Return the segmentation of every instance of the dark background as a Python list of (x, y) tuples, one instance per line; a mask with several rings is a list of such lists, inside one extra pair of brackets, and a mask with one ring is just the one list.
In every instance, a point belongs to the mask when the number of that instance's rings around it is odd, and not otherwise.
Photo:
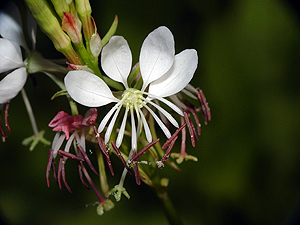
[[(173, 1), (169, 0), (137, 1), (93, 1), (91, 2), (99, 33), (102, 37), (109, 28), (115, 15), (119, 15), (119, 27), (116, 34), (126, 37), (133, 54), (133, 62), (137, 62), (142, 42), (149, 32), (161, 25), (165, 25), (173, 32), (177, 53), (187, 48), (196, 48), (199, 56), (199, 65), (191, 84), (198, 86), (205, 92), (212, 113), (212, 120), (207, 127), (203, 125), (203, 133), (193, 149), (188, 141), (188, 153), (198, 157), (198, 162), (183, 162), (180, 166), (183, 172), (178, 172), (166, 167), (161, 171), (163, 176), (170, 178), (169, 193), (185, 224), (296, 224), (300, 201), (300, 146), (299, 129), (300, 97), (299, 93), (300, 77), (300, 58), (299, 5), (298, 1), (260, 0), (221, 0), (201, 1), (197, 0)], [(19, 94), (10, 104), (9, 119), (12, 131), (6, 143), (0, 143), (0, 218), (8, 224), (168, 224), (162, 209), (146, 185), (137, 186), (131, 177), (125, 181), (125, 186), (131, 197), (130, 201), (123, 197), (113, 210), (99, 217), (94, 206), (86, 207), (84, 205), (97, 201), (94, 193), (85, 189), (78, 179), (76, 164), (67, 163), (67, 178), (74, 194), (68, 193), (67, 189), (60, 190), (52, 178), (50, 188), (46, 187), (45, 172), (48, 156), (48, 147), (39, 144), (35, 150), (30, 152), (27, 147), (20, 145), (23, 139), (33, 134), (22, 99)], [(51, 97), (58, 89), (46, 76), (40, 74), (35, 76), (37, 83), (36, 88), (29, 78), (25, 87), (34, 109), (39, 128), (45, 130), (48, 141), (53, 139), (54, 133), (46, 126), (59, 110), (70, 111), (66, 101), (63, 97), (50, 101)], [(60, 58), (49, 40), (39, 31), (37, 42), (37, 48), (45, 58)], [(117, 162), (115, 179), (109, 176), (111, 188), (117, 183), (121, 173), (121, 167)], [(174, 151), (178, 151), (180, 145), (176, 145)], [(97, 183), (97, 176), (92, 177)], [(82, 114), (86, 109), (80, 108)]]

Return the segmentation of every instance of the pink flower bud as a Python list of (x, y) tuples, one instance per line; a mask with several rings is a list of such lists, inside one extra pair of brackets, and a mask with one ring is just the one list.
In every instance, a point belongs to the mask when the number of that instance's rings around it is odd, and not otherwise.
[(69, 13), (65, 13), (64, 11), (64, 16), (62, 22), (62, 29), (67, 32), (73, 43), (78, 44), (79, 44), (82, 42), (81, 25), (81, 21), (74, 15)]

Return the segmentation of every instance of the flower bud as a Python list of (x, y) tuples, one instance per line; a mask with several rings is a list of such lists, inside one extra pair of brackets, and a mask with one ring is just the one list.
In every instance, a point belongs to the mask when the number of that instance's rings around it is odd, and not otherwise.
[(83, 26), (83, 31), (85, 39), (85, 40), (89, 42), (94, 32), (93, 23), (92, 24), (91, 14), (92, 10), (90, 5), (89, 0), (75, 0), (76, 9)]
[(59, 16), (62, 19), (64, 15), (64, 11), (65, 12), (69, 13), (70, 11), (68, 2), (65, 0), (51, 0), (52, 3), (56, 12)]
[(62, 29), (67, 32), (67, 33), (71, 39), (71, 41), (75, 44), (79, 44), (82, 42), (81, 27), (81, 23), (79, 19), (74, 15), (69, 13), (65, 13), (64, 11), (64, 14), (62, 22)]

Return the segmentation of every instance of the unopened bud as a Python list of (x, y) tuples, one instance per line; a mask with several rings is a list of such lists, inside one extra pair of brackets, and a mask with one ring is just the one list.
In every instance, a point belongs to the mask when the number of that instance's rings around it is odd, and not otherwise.
[(69, 36), (74, 44), (79, 44), (82, 42), (81, 27), (81, 21), (74, 15), (69, 13), (65, 13), (64, 11), (64, 14), (62, 22), (62, 29), (67, 32)]
[(65, 0), (51, 0), (51, 1), (53, 5), (55, 10), (61, 19), (63, 18), (64, 14), (64, 12), (70, 13), (69, 9), (69, 5), (67, 1)]
[(92, 10), (90, 5), (89, 0), (75, 0), (76, 10), (82, 23), (84, 36), (86, 41), (90, 41), (91, 37), (94, 33), (93, 22), (92, 24), (91, 14)]

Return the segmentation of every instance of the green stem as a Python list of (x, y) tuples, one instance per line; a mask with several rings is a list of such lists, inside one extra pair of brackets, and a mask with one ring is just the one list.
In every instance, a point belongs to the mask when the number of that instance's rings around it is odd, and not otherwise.
[(77, 45), (74, 44), (76, 50), (81, 59), (86, 66), (93, 70), (94, 74), (98, 76), (103, 79), (103, 77), (100, 71), (98, 66), (98, 62), (94, 60), (91, 59), (89, 54), (82, 43), (81, 43)]
[(105, 170), (105, 166), (103, 156), (103, 154), (99, 148), (99, 146), (96, 146), (95, 151), (96, 151), (98, 164), (99, 170), (99, 175), (101, 188), (103, 192), (106, 197), (108, 196), (109, 189), (109, 185), (108, 184)]
[(183, 223), (171, 200), (167, 192), (167, 187), (166, 187), (159, 185), (155, 185), (154, 188), (154, 190), (159, 199), (162, 204), (165, 214), (168, 220), (170, 225), (183, 225)]

